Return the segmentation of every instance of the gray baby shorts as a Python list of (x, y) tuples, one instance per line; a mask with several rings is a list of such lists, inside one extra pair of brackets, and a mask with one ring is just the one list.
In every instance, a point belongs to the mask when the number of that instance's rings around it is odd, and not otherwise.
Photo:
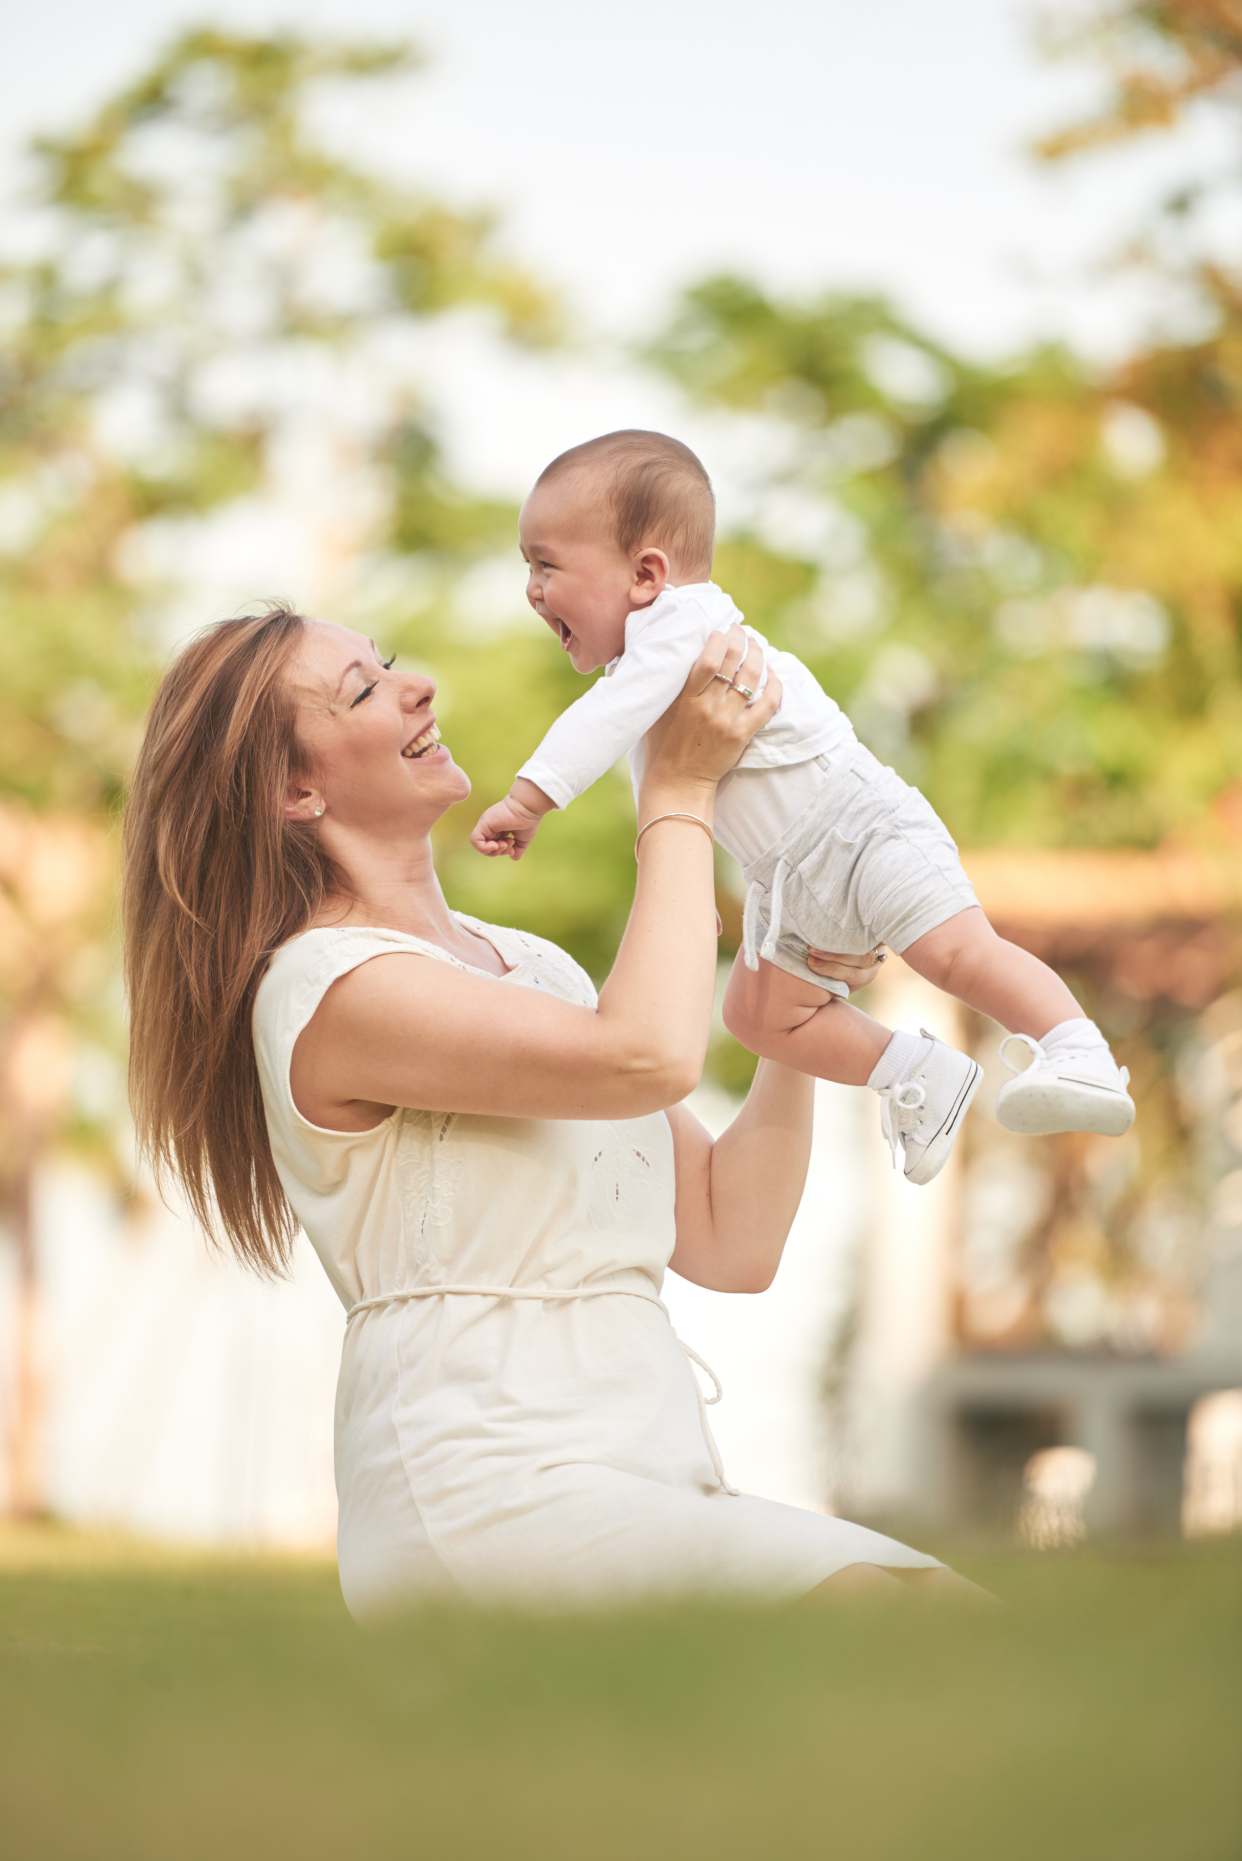
[(776, 966), (838, 996), (849, 995), (848, 985), (818, 976), (805, 962), (808, 946), (849, 955), (868, 953), (881, 941), (899, 953), (931, 929), (978, 902), (950, 834), (925, 798), (856, 742), (834, 756), (815, 759), (823, 774), (822, 791), (772, 848), (744, 869), (748, 887), (744, 920), (744, 959), (752, 969), (759, 955)]

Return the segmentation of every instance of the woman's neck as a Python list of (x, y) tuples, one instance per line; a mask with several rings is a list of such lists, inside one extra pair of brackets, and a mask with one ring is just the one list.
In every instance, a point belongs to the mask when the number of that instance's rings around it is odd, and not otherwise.
[(361, 843), (351, 836), (347, 847), (333, 845), (336, 834), (325, 832), (325, 848), (349, 881), (350, 895), (329, 895), (309, 928), (340, 928), (352, 925), (392, 929), (437, 945), (474, 966), (503, 975), (506, 967), (491, 944), (461, 925), (446, 903), (435, 868), (429, 837), (406, 843)]
[(358, 925), (387, 927), (438, 941), (455, 933), (455, 922), (445, 900), (435, 870), (430, 841), (426, 836), (411, 842), (368, 842), (351, 833), (347, 839), (324, 823), (323, 847), (346, 878), (347, 889), (326, 899), (315, 921), (316, 927)]

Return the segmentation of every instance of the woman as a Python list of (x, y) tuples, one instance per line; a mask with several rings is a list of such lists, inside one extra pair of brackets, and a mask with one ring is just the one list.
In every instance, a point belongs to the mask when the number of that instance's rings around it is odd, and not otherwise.
[(428, 833), (471, 785), (438, 738), (430, 677), (393, 668), (361, 635), (281, 611), (217, 625), (183, 651), (156, 695), (126, 819), (125, 922), (135, 1115), (146, 1154), (179, 1178), (199, 1218), (259, 1269), (279, 1270), (301, 1223), (349, 1312), (335, 1419), (341, 1586), (356, 1617), (427, 1592), (578, 1602), (679, 1589), (784, 1595), (896, 1585), (891, 1571), (956, 1583), (933, 1559), (849, 1523), (734, 1493), (719, 1462), (694, 1373), (658, 1299), (664, 1266), (721, 1291), (757, 1292), (771, 1282), (802, 1190), (809, 1151), (812, 1081), (765, 1060), (734, 1124), (714, 1143), (679, 1102), (698, 1080), (708, 1034), (716, 963), (711, 822), (715, 786), (780, 700), (776, 681), (750, 706), (734, 685), (758, 686), (756, 655), (741, 632), (712, 641), (678, 701), (648, 738), (633, 912), (613, 972), (601, 991), (554, 945), (452, 913), (438, 888)]

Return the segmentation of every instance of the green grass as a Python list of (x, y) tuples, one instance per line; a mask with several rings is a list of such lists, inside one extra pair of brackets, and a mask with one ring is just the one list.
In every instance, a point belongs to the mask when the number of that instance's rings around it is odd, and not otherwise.
[(6, 1861), (246, 1861), (252, 1856), (611, 1861), (613, 1857), (823, 1857), (859, 1861), (1236, 1861), (1242, 1850), (1242, 1546), (1191, 1553), (1121, 1550), (1061, 1560), (961, 1559), (958, 1565), (1008, 1598), (1008, 1610), (978, 1615), (911, 1605), (887, 1613), (694, 1605), (554, 1620), (443, 1609), (419, 1613), (364, 1635), (349, 1622), (328, 1564), (129, 1555), (65, 1536), (28, 1555), (0, 1555), (0, 1853)]

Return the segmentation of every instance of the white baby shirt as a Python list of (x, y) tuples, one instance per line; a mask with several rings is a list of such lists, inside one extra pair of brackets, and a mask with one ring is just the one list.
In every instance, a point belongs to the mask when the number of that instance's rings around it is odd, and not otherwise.
[[(730, 597), (712, 582), (667, 587), (649, 607), (635, 610), (626, 621), (624, 653), (608, 665), (604, 676), (556, 720), (535, 752), (517, 773), (535, 783), (561, 809), (581, 794), (628, 751), (636, 787), (641, 774), (642, 737), (681, 692), (691, 667), (711, 635), (744, 621)], [(773, 669), (784, 687), (780, 709), (749, 743), (738, 764), (739, 771), (772, 772), (837, 752), (856, 741), (849, 720), (796, 656), (772, 648), (753, 627), (744, 631), (764, 652), (764, 671), (760, 691)], [(716, 807), (717, 838), (744, 863), (754, 856), (753, 825), (737, 821), (738, 833), (730, 832), (730, 778), (724, 778)], [(791, 822), (804, 804), (778, 793), (784, 785), (773, 779), (771, 820)], [(757, 785), (757, 775), (745, 784), (748, 791)]]

